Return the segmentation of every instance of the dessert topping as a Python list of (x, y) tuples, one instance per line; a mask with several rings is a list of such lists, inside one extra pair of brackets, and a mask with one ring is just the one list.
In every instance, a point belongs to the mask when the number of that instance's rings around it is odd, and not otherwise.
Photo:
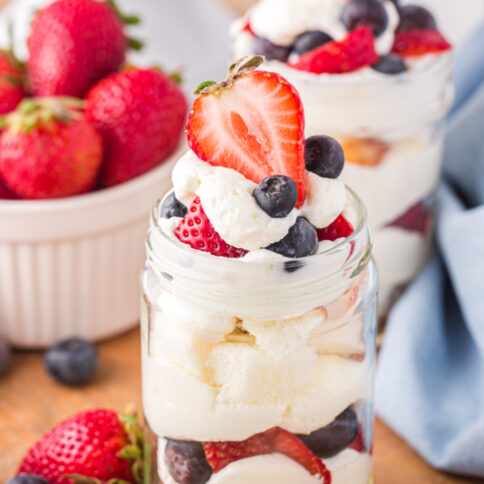
[(175, 235), (180, 241), (189, 245), (194, 249), (207, 252), (213, 255), (231, 258), (238, 258), (244, 256), (247, 252), (246, 250), (233, 247), (226, 243), (215, 230), (205, 213), (200, 202), (200, 198), (196, 197), (189, 208), (185, 216), (175, 230)]
[(374, 64), (378, 59), (378, 55), (375, 50), (374, 37), (369, 27), (363, 26), (348, 33), (345, 39), (341, 41), (332, 41), (301, 56), (296, 62), (290, 65), (296, 69), (319, 74), (324, 73), (329, 73), (334, 74), (354, 71), (362, 67)]
[(254, 190), (253, 195), (259, 207), (272, 217), (277, 218), (285, 218), (294, 208), (297, 201), (297, 187), (294, 181), (288, 177), (280, 175), (276, 175), (263, 179)]
[(341, 214), (333, 223), (328, 226), (324, 228), (317, 229), (318, 242), (319, 241), (327, 240), (334, 241), (340, 238), (344, 238), (348, 237), (353, 233), (354, 229), (350, 222)]
[(335, 139), (324, 135), (308, 137), (305, 143), (305, 162), (307, 170), (313, 172), (322, 177), (335, 179), (339, 177), (342, 172), (344, 167), (345, 157), (342, 147)]
[(298, 217), (295, 224), (290, 228), (288, 234), (280, 241), (268, 246), (267, 249), (289, 258), (300, 258), (313, 255), (318, 251), (318, 238), (315, 227), (304, 217)]

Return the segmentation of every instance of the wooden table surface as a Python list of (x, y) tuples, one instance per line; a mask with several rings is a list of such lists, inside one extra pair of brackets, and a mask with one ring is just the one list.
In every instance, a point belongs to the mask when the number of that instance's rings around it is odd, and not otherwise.
[[(37, 352), (15, 352), (10, 370), (4, 377), (0, 378), (0, 483), (4, 483), (14, 473), (21, 458), (30, 445), (56, 423), (78, 411), (98, 406), (123, 410), (128, 403), (133, 402), (141, 409), (140, 384), (140, 355), (138, 330), (99, 345), (100, 355), (100, 366), (98, 375), (93, 383), (78, 389), (67, 388), (56, 383), (48, 376), (43, 367), (42, 354)], [(418, 455), (381, 422), (376, 422), (374, 464), (375, 462), (375, 484), (454, 484), (477, 483), (478, 481), (450, 477), (436, 472), (423, 462)]]

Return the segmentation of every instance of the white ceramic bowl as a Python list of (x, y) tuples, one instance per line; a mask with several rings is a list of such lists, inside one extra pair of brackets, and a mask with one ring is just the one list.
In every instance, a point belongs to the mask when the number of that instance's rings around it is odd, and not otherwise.
[(168, 189), (171, 183), (170, 175), (174, 163), (186, 146), (183, 145), (163, 164), (138, 178), (113, 188), (70, 198), (41, 201), (0, 201), (0, 334), (17, 347), (36, 348), (46, 347), (66, 337), (77, 336), (93, 341), (111, 337), (136, 325), (139, 317), (139, 276), (145, 256), (144, 242), (151, 208), (156, 199)]

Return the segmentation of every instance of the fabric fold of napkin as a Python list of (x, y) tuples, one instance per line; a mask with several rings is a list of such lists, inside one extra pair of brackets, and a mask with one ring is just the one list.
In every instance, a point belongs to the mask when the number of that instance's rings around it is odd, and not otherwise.
[(456, 98), (449, 119), (444, 158), (444, 182), (438, 193), (438, 210), (436, 236), (437, 253), (396, 304), (390, 315), (378, 366), (376, 388), (376, 408), (379, 415), (432, 465), (442, 470), (484, 478), (484, 54), (484, 24), (456, 54), (455, 63)]

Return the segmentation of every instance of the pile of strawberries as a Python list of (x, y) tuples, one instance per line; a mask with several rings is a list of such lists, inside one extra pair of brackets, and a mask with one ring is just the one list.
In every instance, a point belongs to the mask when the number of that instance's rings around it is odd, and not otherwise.
[(129, 48), (141, 48), (141, 43), (127, 37), (126, 26), (139, 23), (136, 17), (122, 15), (112, 0), (58, 0), (36, 13), (28, 40), (29, 57), (25, 66), (16, 60), (11, 51), (0, 51), (0, 198), (46, 199), (71, 196), (120, 184), (144, 173), (162, 162), (175, 148), (182, 132), (187, 112), (187, 102), (175, 79), (156, 68), (142, 69), (126, 65), (126, 55)]

